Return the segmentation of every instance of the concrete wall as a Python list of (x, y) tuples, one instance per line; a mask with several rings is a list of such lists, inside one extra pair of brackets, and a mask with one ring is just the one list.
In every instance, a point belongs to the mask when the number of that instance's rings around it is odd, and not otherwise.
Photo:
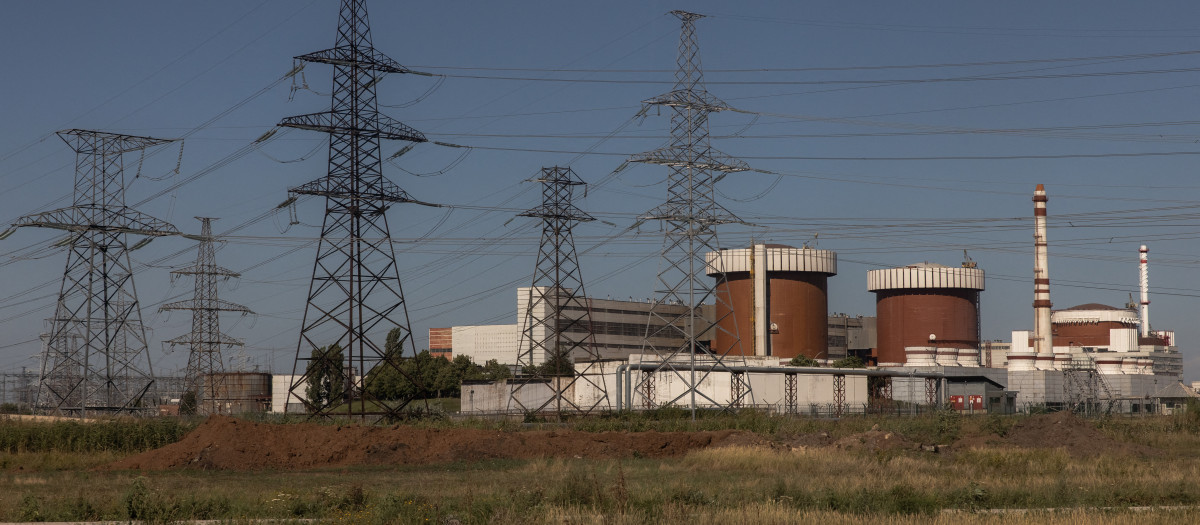
[[(271, 377), (271, 413), (285, 413), (285, 403), (291, 405), (286, 407), (288, 413), (302, 413), (305, 411), (302, 399), (295, 395), (289, 395), (289, 390), (293, 381), (300, 376), (276, 374)], [(304, 395), (304, 391), (299, 389), (298, 394)]]
[(1048, 403), (1064, 403), (1064, 375), (1062, 371), (1056, 370), (1031, 370), (1021, 371), (1009, 370), (1008, 375), (1008, 390), (1017, 391), (1016, 401), (1017, 409), (1022, 411), (1029, 405), (1038, 405)]

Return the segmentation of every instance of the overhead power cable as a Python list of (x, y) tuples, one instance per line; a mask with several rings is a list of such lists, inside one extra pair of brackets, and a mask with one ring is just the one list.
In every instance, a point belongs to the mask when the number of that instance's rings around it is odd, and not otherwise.
[[(1180, 156), (1189, 156), (1200, 155), (1200, 151), (1173, 151), (1171, 152), (1130, 152), (1120, 153), (1116, 152), (1093, 154), (1049, 154), (1045, 155), (1033, 154), (961, 156), (928, 156), (882, 157), (863, 156), (859, 157), (788, 156), (754, 155), (739, 155), (739, 158), (755, 160), (806, 160), (829, 161), (923, 161), (964, 160), (999, 160), (1044, 159), (1101, 158)], [(605, 152), (505, 147), (472, 146), (458, 146), (484, 150), (585, 155), (617, 157), (627, 157), (632, 154), (625, 152)]]
[[(1064, 73), (1048, 74), (944, 77), (938, 77), (911, 79), (850, 79), (828, 80), (754, 80), (732, 81), (705, 81), (710, 85), (861, 85), (886, 84), (891, 85), (993, 81), (1035, 80), (1127, 76), (1174, 74), (1199, 72), (1200, 67), (1144, 70)], [(446, 74), (447, 77), (466, 79), (514, 81), (645, 85), (674, 85), (674, 80), (624, 79), (576, 78), (531, 77), (497, 75), (480, 75)]]
[[(755, 73), (788, 72), (855, 71), (870, 70), (918, 69), (1030, 64), (1142, 59), (1182, 56), (1200, 54), (1200, 50), (1182, 50), (1166, 52), (1078, 57), (1070, 57), (1035, 59), (1023, 59), (970, 62), (886, 65), (822, 67), (770, 67), (719, 69), (705, 68), (705, 73)], [(486, 67), (420, 65), (413, 68), (432, 70), (543, 72), (562, 73), (674, 73), (675, 69), (598, 69), (576, 68), (520, 68)]]

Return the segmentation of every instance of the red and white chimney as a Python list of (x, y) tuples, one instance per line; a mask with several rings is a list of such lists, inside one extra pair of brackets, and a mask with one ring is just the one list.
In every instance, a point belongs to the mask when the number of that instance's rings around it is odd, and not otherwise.
[(1033, 339), (1038, 368), (1051, 368), (1053, 361), (1053, 348), (1051, 318), (1051, 307), (1048, 267), (1047, 220), (1047, 206), (1048, 198), (1043, 184), (1038, 184), (1033, 195), (1035, 227), (1034, 239), (1035, 243), (1035, 296), (1033, 304), (1035, 316)]
[(1140, 329), (1142, 337), (1150, 337), (1149, 306), (1150, 305), (1148, 286), (1148, 246), (1142, 245), (1139, 250), (1140, 260), (1139, 268), (1140, 270)]

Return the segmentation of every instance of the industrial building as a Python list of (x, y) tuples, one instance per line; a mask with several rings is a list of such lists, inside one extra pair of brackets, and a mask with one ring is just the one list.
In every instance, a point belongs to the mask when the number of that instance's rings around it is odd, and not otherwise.
[[(517, 299), (517, 324), (460, 326), (429, 329), (430, 351), (439, 355), (453, 356), (466, 355), (475, 363), (482, 364), (493, 359), (502, 364), (515, 365), (520, 352), (529, 349), (528, 341), (522, 341), (522, 322), (525, 318), (530, 288), (518, 288)], [(628, 360), (631, 355), (639, 354), (643, 351), (645, 338), (651, 318), (649, 314), (651, 303), (640, 301), (587, 298), (583, 300), (588, 306), (595, 337), (595, 345), (601, 360)], [(869, 353), (875, 341), (874, 318), (841, 316), (826, 316), (823, 301), (821, 310), (808, 309), (806, 316), (819, 320), (803, 319), (783, 308), (779, 309), (781, 317), (790, 317), (790, 326), (805, 323), (809, 326), (820, 325), (821, 340), (826, 346), (826, 350), (817, 354), (833, 359), (848, 355)], [(542, 305), (534, 305), (536, 315), (548, 316), (550, 308)], [(710, 320), (716, 307), (712, 305), (703, 305), (702, 312)], [(676, 341), (664, 339), (653, 341), (662, 348), (675, 345)], [(662, 305), (669, 310), (676, 309), (681, 313), (687, 309), (681, 305)], [(702, 336), (702, 340), (708, 340), (722, 330), (712, 330)], [(787, 359), (799, 354), (788, 351), (776, 357)], [(534, 356), (534, 364), (544, 362), (544, 356)], [(564, 337), (582, 336), (574, 332), (565, 332)], [(575, 360), (586, 360), (586, 356), (573, 356)], [(657, 332), (652, 325), (649, 333)]]
[[(744, 359), (744, 364), (732, 365), (722, 370), (710, 370), (715, 361), (699, 362), (696, 370), (703, 370), (698, 389), (702, 394), (695, 405), (700, 408), (735, 406), (765, 408), (774, 412), (820, 416), (834, 416), (866, 412), (870, 404), (868, 378), (872, 374), (887, 374), (891, 372), (848, 369), (839, 375), (835, 370), (780, 366), (778, 358), (749, 356)], [(676, 371), (687, 364), (680, 360), (673, 369), (661, 368), (658, 356), (637, 354), (627, 360), (600, 363), (587, 370), (592, 380), (575, 382), (568, 394), (580, 405), (600, 407), (607, 410), (644, 409), (659, 407), (682, 395), (688, 388)], [(495, 383), (467, 383), (462, 388), (462, 411), (478, 413), (510, 413), (516, 405), (510, 396), (512, 390), (507, 380)], [(563, 378), (549, 378), (540, 387), (530, 388), (528, 384), (520, 390), (522, 406), (538, 406), (539, 400), (549, 399), (554, 389), (550, 383)], [(740, 392), (731, 385), (746, 384), (749, 388)], [(735, 375), (744, 381), (733, 381)]]
[[(515, 365), (521, 352), (528, 352), (531, 344), (522, 337), (528, 309), (533, 308), (533, 314), (543, 319), (550, 315), (553, 306), (544, 300), (530, 305), (531, 287), (522, 287), (517, 289), (517, 324), (460, 326), (430, 329), (430, 352), (448, 353), (452, 356), (466, 355), (479, 365), (493, 359), (502, 364)], [(590, 324), (595, 335), (594, 349), (602, 360), (627, 359), (630, 354), (641, 353), (650, 320), (649, 312), (652, 305), (648, 300), (643, 301), (583, 298), (590, 314)], [(683, 313), (688, 307), (680, 305), (662, 305), (666, 312)], [(573, 330), (562, 333), (565, 338), (583, 338), (586, 334)], [(546, 356), (541, 354), (532, 356), (532, 363), (536, 365), (545, 362)], [(668, 346), (675, 343), (669, 340), (655, 340), (655, 345)], [(589, 360), (588, 355), (572, 355), (574, 361)], [(564, 309), (577, 309), (579, 306), (568, 306)], [(542, 332), (533, 337), (547, 337)], [(544, 331), (547, 323), (539, 323)], [(545, 293), (534, 297), (546, 297)], [(651, 333), (656, 332), (651, 325)]]

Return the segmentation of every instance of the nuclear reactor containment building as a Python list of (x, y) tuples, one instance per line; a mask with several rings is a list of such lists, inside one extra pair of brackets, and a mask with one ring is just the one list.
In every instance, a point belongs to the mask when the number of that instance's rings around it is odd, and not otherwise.
[(978, 318), (979, 293), (984, 289), (984, 273), (982, 269), (970, 267), (951, 267), (930, 263), (921, 263), (898, 268), (874, 270), (868, 272), (868, 290), (875, 293), (878, 337), (877, 362), (879, 366), (899, 366), (907, 361), (905, 347), (936, 347), (939, 360), (955, 355), (955, 360), (959, 351), (977, 352), (980, 340)]
[(837, 273), (836, 252), (774, 244), (757, 244), (750, 248), (725, 250), (707, 253), (707, 274), (716, 277), (724, 274), (724, 283), (719, 279), (715, 292), (717, 296), (715, 316), (718, 324), (713, 343), (715, 349), (730, 349), (729, 354), (768, 356), (790, 358), (802, 355), (817, 359), (826, 359), (828, 351), (828, 310), (827, 278)]

